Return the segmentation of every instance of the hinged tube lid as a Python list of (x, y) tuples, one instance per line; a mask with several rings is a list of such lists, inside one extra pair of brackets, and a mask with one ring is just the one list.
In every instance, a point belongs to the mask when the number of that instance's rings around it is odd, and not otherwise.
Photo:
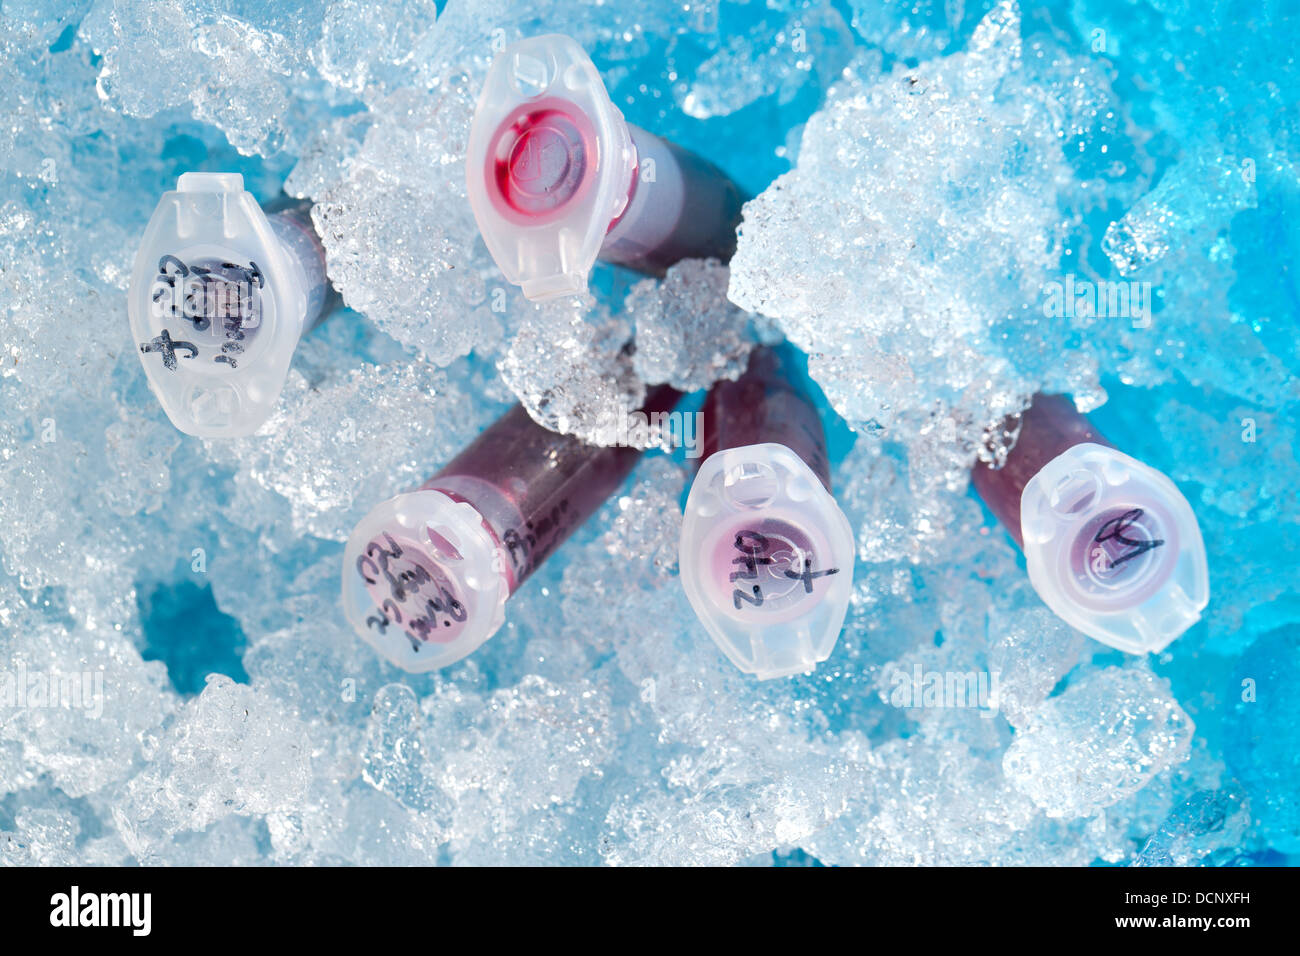
[(1099, 641), (1129, 653), (1159, 652), (1198, 620), (1209, 599), (1207, 563), (1203, 541), (1191, 506), (1168, 477), (1115, 449), (1092, 443), (1074, 445), (1046, 464), (1025, 486), (1019, 510), (1029, 579), (1042, 599), (1063, 620)]
[(523, 40), (497, 55), (488, 73), (471, 128), (466, 162), (468, 195), (478, 227), (492, 256), (509, 281), (520, 286), (527, 298), (538, 300), (585, 292), (588, 277), (610, 225), (626, 208), (636, 164), (636, 152), (625, 119), (611, 101), (597, 69), (583, 49), (567, 35), (546, 35)]
[(850, 524), (820, 479), (800, 457), (782, 444), (766, 443), (722, 450), (709, 457), (700, 468), (688, 497), (678, 550), (683, 588), (702, 625), (731, 661), (744, 672), (766, 679), (805, 672), (828, 657), (840, 634), (852, 591), (854, 540)]
[(181, 176), (176, 190), (163, 195), (147, 227), (135, 260), (128, 297), (130, 325), (150, 386), (173, 424), (187, 434), (208, 438), (237, 437), (251, 434), (267, 419), (277, 401), (305, 322), (309, 291), (303, 287), (302, 274), (253, 195), (244, 190), (242, 176), (232, 173), (188, 173)]

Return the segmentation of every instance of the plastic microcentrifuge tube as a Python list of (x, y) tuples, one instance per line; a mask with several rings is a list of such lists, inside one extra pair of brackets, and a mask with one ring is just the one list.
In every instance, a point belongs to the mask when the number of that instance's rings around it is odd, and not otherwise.
[(467, 160), (468, 194), (483, 240), (503, 273), (533, 301), (584, 292), (591, 267), (597, 258), (658, 277), (672, 264), (684, 258), (731, 259), (744, 196), (725, 174), (705, 160), (628, 123), (610, 99), (597, 69), (581, 46), (565, 35), (546, 35), (523, 40), (496, 55), (479, 99), (469, 138)]
[(309, 202), (283, 198), (264, 209), (244, 188), (242, 176), (234, 173), (186, 173), (180, 177), (175, 191), (164, 193), (145, 231), (134, 265), (128, 299), (129, 319), (150, 386), (173, 424), (187, 434), (208, 438), (232, 438), (251, 434), (267, 419), (279, 398), (298, 339), (332, 309), (338, 298), (326, 278), (324, 249), (311, 224)]
[(1037, 396), (1021, 417), (1019, 437), (1001, 469), (977, 462), (972, 479), (981, 497), (1024, 551), (1030, 581), (1047, 606), (1070, 625), (1105, 644), (1133, 654), (1160, 651), (1198, 620), (1209, 599), (1207, 563), (1201, 534), (1190, 504), (1167, 476), (1111, 447), (1066, 396)]
[(704, 460), (689, 492), (679, 546), (680, 575), (688, 598), (703, 626), (729, 659), (743, 671), (764, 679), (804, 672), (829, 657), (841, 630), (851, 594), (855, 545), (850, 525), (832, 496), (823, 428), (812, 400), (791, 384), (783, 354), (768, 347), (754, 350), (747, 371), (735, 382), (720, 382), (710, 390), (703, 408)]
[[(418, 490), (392, 498), (373, 509), (355, 528), (345, 549), (342, 584), (345, 613), (359, 634), (385, 658), (407, 671), (420, 672), (446, 666), (470, 654), (493, 635), (503, 623), (505, 602), (538, 566), (618, 488), (634, 467), (642, 451), (633, 447), (596, 447), (536, 424), (523, 407), (517, 404)], [(672, 410), (681, 394), (667, 385), (650, 389), (642, 409), (647, 416)]]

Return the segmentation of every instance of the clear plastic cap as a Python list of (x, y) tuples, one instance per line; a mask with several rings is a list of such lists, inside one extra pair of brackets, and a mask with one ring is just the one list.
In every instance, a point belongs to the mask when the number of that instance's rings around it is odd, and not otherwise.
[(1042, 599), (1062, 619), (1084, 633), (1112, 647), (1134, 654), (1160, 651), (1198, 620), (1209, 599), (1207, 561), (1200, 531), (1189, 503), (1169, 478), (1137, 460), (1103, 445), (1085, 443), (1073, 446), (1043, 467), (1026, 485), (1021, 496), (1021, 524), (1029, 579)]
[(494, 634), (504, 621), (504, 605), (510, 591), (504, 560), (481, 515), (470, 505), (438, 491), (421, 490), (392, 498), (373, 509), (354, 529), (346, 546), (342, 574), (344, 612), (358, 634), (390, 662), (409, 672), (424, 672), (444, 667), (470, 654)]
[(250, 435), (266, 420), (275, 406), (306, 319), (309, 294), (302, 268), (279, 239), (254, 196), (244, 190), (242, 176), (234, 173), (187, 173), (180, 176), (176, 191), (164, 193), (145, 231), (134, 264), (128, 297), (130, 324), (150, 386), (173, 424), (184, 433), (205, 438), (226, 438)]
[(470, 132), (466, 162), (468, 194), (477, 225), (492, 256), (509, 281), (520, 286), (527, 298), (537, 301), (582, 292), (611, 223), (621, 215), (627, 205), (636, 165), (636, 151), (625, 119), (611, 101), (597, 69), (581, 46), (565, 35), (546, 35), (523, 40), (497, 55), (486, 78)]
[(783, 444), (767, 443), (727, 449), (713, 454), (701, 466), (688, 497), (679, 545), (679, 560), (684, 591), (702, 624), (724, 653), (741, 670), (764, 680), (804, 672), (828, 657), (839, 636), (850, 600), (855, 549), (852, 531), (838, 504), (803, 460)]

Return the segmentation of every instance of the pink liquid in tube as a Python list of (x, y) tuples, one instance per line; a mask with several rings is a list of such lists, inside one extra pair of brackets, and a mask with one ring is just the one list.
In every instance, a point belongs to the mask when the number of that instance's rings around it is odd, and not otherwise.
[(568, 36), (550, 35), (525, 39), (497, 55), (483, 87), (471, 131), (466, 165), (469, 199), (483, 239), (508, 280), (520, 286), (533, 301), (583, 292), (596, 258), (658, 277), (683, 258), (715, 258), (726, 262), (734, 252), (744, 198), (738, 188), (716, 165), (627, 122), (609, 98), (598, 72), (582, 48)]
[(832, 496), (824, 433), (814, 402), (793, 384), (783, 352), (761, 347), (752, 353), (747, 371), (736, 382), (720, 382), (711, 389), (703, 406), (703, 446), (705, 457), (688, 496), (679, 547), (683, 587), (702, 625), (730, 660), (743, 671), (765, 679), (805, 672), (827, 658), (839, 637), (851, 593), (854, 550), (852, 530)]
[(1134, 654), (1160, 651), (1198, 620), (1209, 599), (1207, 562), (1198, 524), (1187, 500), (1166, 476), (1112, 447), (1066, 397), (1038, 395), (1020, 418), (1017, 441), (1000, 469), (978, 462), (971, 477), (976, 490), (1024, 552), (1030, 580), (1044, 602), (1066, 622), (1103, 643)]
[[(537, 425), (522, 406), (516, 405), (420, 488), (378, 505), (354, 530), (344, 554), (343, 585), (345, 612), (359, 634), (388, 660), (413, 673), (443, 667), (466, 656), (492, 636), (504, 621), (504, 602), (627, 478), (642, 453), (637, 448), (593, 446)], [(648, 416), (673, 409), (681, 394), (667, 385), (650, 389), (642, 410)]]
[(293, 198), (282, 193), (277, 199), (265, 204), (264, 208), (272, 228), (285, 246), (291, 250), (303, 272), (307, 300), (304, 334), (314, 328), (341, 305), (341, 297), (331, 284), (326, 272), (326, 255), (323, 243), (316, 231), (310, 212), (314, 205), (311, 200)]

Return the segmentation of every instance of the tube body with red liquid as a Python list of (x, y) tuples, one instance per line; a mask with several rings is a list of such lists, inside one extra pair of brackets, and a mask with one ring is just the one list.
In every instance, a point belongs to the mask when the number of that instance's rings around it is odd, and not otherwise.
[(686, 258), (715, 259), (727, 263), (734, 254), (744, 198), (739, 188), (714, 164), (634, 125), (627, 124), (636, 157), (626, 209), (609, 227), (597, 258), (660, 278), (669, 267)]
[(703, 462), (689, 492), (678, 550), (684, 590), (702, 625), (731, 661), (744, 671), (764, 679), (805, 672), (828, 657), (841, 631), (851, 592), (854, 551), (852, 530), (831, 494), (824, 433), (813, 399), (794, 384), (788, 351), (762, 347), (752, 353), (747, 371), (735, 382), (718, 382), (710, 391), (703, 406)]
[[(345, 612), (359, 634), (388, 660), (413, 673), (443, 667), (466, 656), (493, 635), (503, 622), (505, 601), (577, 527), (587, 520), (624, 481), (642, 454), (639, 448), (594, 446), (538, 425), (521, 405), (516, 405), (416, 491), (395, 497), (373, 509), (351, 534), (344, 557), (343, 586)], [(668, 385), (650, 389), (642, 409), (647, 416), (671, 410), (681, 395)]]
[[(1038, 395), (1020, 418), (1018, 438), (1001, 468), (978, 462), (971, 477), (976, 490), (1024, 552), (1030, 580), (1046, 604), (1066, 622), (1099, 641), (1131, 653), (1158, 652), (1198, 620), (1209, 599), (1207, 563), (1199, 528), (1189, 502), (1165, 475), (1113, 448), (1065, 396)], [(1016, 421), (1008, 421), (1008, 431), (1015, 431)]]
[(753, 350), (745, 373), (735, 381), (720, 381), (709, 390), (703, 407), (704, 429), (701, 454), (705, 459), (722, 450), (767, 443), (781, 444), (796, 454), (813, 472), (829, 493), (831, 489), (830, 471), (824, 430), (816, 407), (807, 393), (796, 387), (788, 349), (760, 347)]
[(596, 258), (658, 277), (682, 258), (715, 258), (726, 262), (734, 252), (744, 198), (737, 185), (712, 163), (627, 122), (609, 97), (598, 71), (583, 49), (568, 36), (548, 35), (521, 40), (496, 56), (481, 93), (470, 134), (466, 161), (467, 191), (479, 230), (498, 267), (533, 301), (584, 292)]

